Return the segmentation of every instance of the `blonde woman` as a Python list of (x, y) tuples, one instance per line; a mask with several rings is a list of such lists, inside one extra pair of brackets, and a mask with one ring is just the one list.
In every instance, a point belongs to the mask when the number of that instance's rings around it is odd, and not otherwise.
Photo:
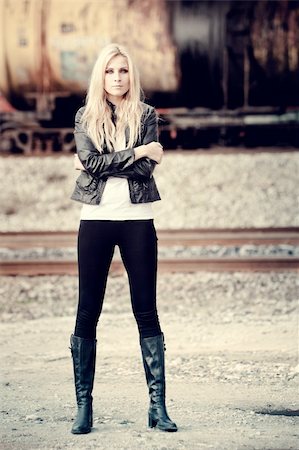
[(78, 411), (72, 430), (74, 434), (90, 433), (92, 425), (92, 393), (95, 369), (96, 351), (96, 329), (102, 308), (108, 273), (115, 246), (119, 246), (122, 259), (128, 275), (132, 307), (139, 331), (141, 351), (150, 398), (148, 417), (150, 427), (156, 427), (164, 431), (177, 431), (176, 424), (168, 417), (165, 401), (164, 336), (160, 327), (156, 305), (157, 240), (151, 203), (160, 199), (153, 175), (155, 165), (161, 163), (163, 148), (158, 142), (156, 109), (140, 101), (142, 93), (137, 69), (126, 49), (118, 44), (110, 44), (103, 48), (93, 68), (85, 106), (79, 109), (75, 118), (75, 138), (77, 151), (74, 168), (82, 170), (71, 198), (83, 203), (78, 236), (79, 300), (74, 334), (70, 337)]

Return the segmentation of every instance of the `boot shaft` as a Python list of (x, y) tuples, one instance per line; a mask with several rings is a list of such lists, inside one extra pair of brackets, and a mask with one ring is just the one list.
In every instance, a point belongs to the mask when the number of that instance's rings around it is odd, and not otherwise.
[(91, 398), (91, 395), (93, 388), (95, 370), (96, 352), (96, 345), (97, 341), (92, 339), (86, 339), (82, 338), (72, 335), (70, 340), (72, 357), (77, 401), (78, 405), (83, 402), (84, 404), (84, 399)]
[(175, 423), (171, 421), (168, 415), (165, 402), (165, 357), (164, 353), (165, 349), (163, 332), (161, 335), (147, 338), (141, 338), (140, 341), (143, 363), (150, 396), (150, 403), (148, 415), (149, 419), (149, 427), (157, 427), (164, 431), (177, 431), (177, 427)]
[(164, 402), (165, 396), (165, 367), (164, 344), (164, 335), (160, 333), (160, 335), (152, 337), (145, 338), (141, 338), (140, 341), (143, 363), (149, 392), (152, 402), (160, 401), (159, 402)]

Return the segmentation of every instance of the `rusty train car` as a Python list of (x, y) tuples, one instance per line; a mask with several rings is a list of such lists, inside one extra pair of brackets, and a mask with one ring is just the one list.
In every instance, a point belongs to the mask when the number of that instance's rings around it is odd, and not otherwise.
[(299, 0), (216, 1), (204, 0), (0, 0), (0, 15), (2, 22), (0, 49), (0, 123), (1, 136), (0, 151), (25, 153), (54, 151), (73, 152), (74, 148), (72, 129), (75, 110), (82, 104), (92, 67), (101, 47), (110, 42), (120, 42), (128, 47), (138, 65), (147, 102), (157, 107), (161, 117), (161, 138), (166, 148), (187, 148), (208, 147), (214, 143), (256, 145), (299, 145)]

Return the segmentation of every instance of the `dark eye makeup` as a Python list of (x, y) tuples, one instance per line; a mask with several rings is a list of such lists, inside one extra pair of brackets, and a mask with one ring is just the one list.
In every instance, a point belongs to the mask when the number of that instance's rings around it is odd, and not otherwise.
[[(106, 69), (106, 71), (104, 72), (109, 73), (113, 73), (114, 71), (114, 69)], [(125, 73), (129, 72), (128, 71), (128, 69), (123, 68), (119, 70), (122, 72)]]

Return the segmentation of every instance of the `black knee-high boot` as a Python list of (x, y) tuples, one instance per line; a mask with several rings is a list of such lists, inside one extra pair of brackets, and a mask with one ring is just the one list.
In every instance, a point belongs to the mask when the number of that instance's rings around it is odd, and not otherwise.
[(141, 338), (140, 341), (142, 355), (146, 378), (149, 390), (150, 400), (149, 412), (148, 413), (149, 427), (156, 427), (164, 431), (173, 432), (177, 431), (177, 427), (175, 423), (171, 421), (167, 413), (165, 401), (165, 378), (164, 335), (162, 334), (157, 336), (145, 338)]
[(71, 335), (71, 339), (70, 339), (74, 373), (75, 387), (78, 410), (76, 419), (73, 425), (71, 432), (74, 434), (85, 434), (90, 432), (93, 424), (92, 401), (92, 394), (95, 370), (96, 350), (96, 339), (86, 339)]

